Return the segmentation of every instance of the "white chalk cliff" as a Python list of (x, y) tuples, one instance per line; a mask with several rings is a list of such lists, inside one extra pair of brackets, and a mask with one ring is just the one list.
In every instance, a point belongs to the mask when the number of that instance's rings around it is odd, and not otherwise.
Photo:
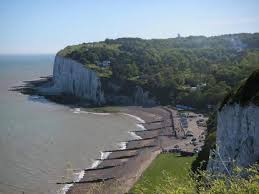
[[(105, 96), (101, 81), (96, 72), (86, 67), (82, 64), (74, 60), (57, 55), (56, 55), (54, 64), (53, 73), (53, 79), (51, 84), (48, 83), (37, 88), (39, 92), (43, 95), (63, 95), (65, 94), (78, 97), (84, 99), (91, 101), (94, 104), (101, 105), (106, 103), (106, 102), (110, 103), (126, 105), (151, 105), (155, 104), (155, 101), (149, 97), (149, 93), (144, 91), (141, 87), (138, 86), (133, 90), (131, 95), (126, 96), (122, 94), (113, 87), (108, 87), (109, 92)], [(111, 83), (107, 85), (114, 85), (111, 81), (107, 81)], [(121, 86), (117, 86), (119, 91), (121, 88)]]
[(103, 104), (105, 101), (104, 94), (101, 87), (101, 83), (100, 79), (95, 72), (89, 69), (85, 68), (82, 64), (75, 61), (71, 59), (66, 58), (57, 55), (55, 58), (53, 73), (53, 85), (50, 87), (44, 87), (40, 88), (40, 92), (48, 94), (57, 94), (55, 95), (64, 94), (68, 94), (92, 101), (96, 104)]
[(233, 166), (235, 165), (243, 167), (246, 167), (258, 161), (259, 161), (259, 70), (256, 70), (249, 76), (247, 80), (243, 82), (240, 86), (234, 93), (230, 93), (224, 100), (218, 112), (217, 123), (216, 142), (217, 148), (215, 153), (211, 152), (211, 156), (208, 163), (208, 169), (214, 172), (225, 172), (230, 173)]
[(216, 154), (214, 159), (210, 159), (208, 164), (208, 168), (213, 171), (223, 172), (227, 169), (231, 170), (233, 164), (245, 167), (250, 165), (259, 160), (259, 107), (251, 104), (246, 106), (241, 106), (238, 104), (232, 104), (234, 105), (227, 104), (218, 112), (217, 127), (217, 137), (216, 141), (218, 148), (218, 154)]

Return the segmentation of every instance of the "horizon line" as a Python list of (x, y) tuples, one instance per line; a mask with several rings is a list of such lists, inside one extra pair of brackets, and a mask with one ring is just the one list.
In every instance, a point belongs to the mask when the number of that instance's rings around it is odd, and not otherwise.
[[(85, 41), (81, 41), (80, 43), (68, 44), (66, 46), (59, 49), (57, 50), (59, 51), (47, 52), (26, 52), (20, 52), (16, 53), (16, 52), (5, 53), (0, 53), (0, 56), (7, 55), (55, 55), (61, 50), (68, 46), (71, 46), (86, 43), (91, 43), (102, 42), (106, 40), (107, 39), (114, 40), (122, 38), (137, 38), (145, 40), (149, 40), (164, 39), (164, 40), (169, 39), (183, 38), (194, 37), (203, 37), (208, 38), (215, 37), (232, 35), (245, 34), (255, 34), (259, 33), (259, 31), (256, 31), (252, 32), (241, 32), (227, 33), (223, 34), (225, 33), (214, 35), (201, 35), (203, 34), (197, 35), (183, 35), (180, 33), (179, 32), (176, 36), (168, 37), (160, 37), (162, 38), (157, 37), (147, 38), (149, 37), (144, 38), (140, 36), (125, 36), (109, 38), (110, 37), (105, 38), (101, 40)], [(180, 37), (177, 36), (180, 35)]]

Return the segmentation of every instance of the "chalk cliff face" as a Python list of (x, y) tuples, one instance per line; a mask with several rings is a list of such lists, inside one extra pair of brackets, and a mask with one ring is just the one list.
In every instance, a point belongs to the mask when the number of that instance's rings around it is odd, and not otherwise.
[(114, 84), (111, 80), (107, 81), (109, 86), (106, 90), (106, 96), (105, 94), (101, 79), (98, 76), (95, 71), (89, 69), (85, 67), (81, 64), (71, 59), (67, 58), (57, 55), (55, 59), (53, 71), (53, 81), (51, 85), (47, 85), (39, 87), (38, 89), (40, 93), (48, 95), (61, 95), (66, 94), (74, 96), (88, 100), (98, 105), (102, 105), (106, 103), (116, 104), (121, 105), (154, 105), (155, 101), (149, 97), (149, 93), (144, 91), (141, 87), (137, 86), (133, 89), (132, 93), (128, 95), (124, 95), (121, 92), (122, 86)]
[(224, 106), (220, 112), (218, 112), (217, 128), (217, 138), (216, 142), (218, 147), (219, 155), (216, 154), (215, 159), (210, 159), (208, 164), (208, 168), (213, 171), (218, 171), (222, 172), (226, 170), (223, 165), (222, 161), (224, 161), (225, 166), (230, 170), (234, 162), (237, 166), (247, 166), (259, 160), (259, 107), (254, 105), (242, 106), (238, 104), (233, 105), (228, 105)]
[(231, 168), (234, 164), (245, 167), (250, 165), (259, 160), (259, 70), (255, 70), (250, 76), (235, 92), (227, 96), (223, 102), (220, 109), (219, 108), (217, 123), (217, 137), (216, 141), (218, 149), (216, 153), (215, 158), (211, 157), (208, 164), (208, 168), (213, 171), (226, 171), (227, 169), (231, 170)]
[(96, 104), (101, 104), (105, 103), (104, 93), (102, 91), (100, 78), (97, 76), (95, 72), (86, 68), (81, 64), (73, 60), (56, 55), (55, 59), (53, 73), (53, 86), (50, 88), (41, 88), (41, 92), (51, 94), (67, 94), (76, 96), (93, 102)]

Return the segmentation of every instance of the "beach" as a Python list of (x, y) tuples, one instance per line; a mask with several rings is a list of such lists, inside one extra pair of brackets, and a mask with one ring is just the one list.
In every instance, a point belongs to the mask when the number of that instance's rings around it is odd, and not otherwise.
[[(78, 104), (66, 104), (66, 106), (61, 105), (51, 102), (44, 97), (33, 95), (29, 92), (28, 99), (16, 92), (9, 91), (8, 98), (14, 94), (18, 94), (17, 101), (22, 97), (26, 99), (20, 103), (27, 105), (27, 116), (29, 111), (28, 107), (34, 106), (31, 115), (35, 116), (35, 127), (38, 131), (37, 133), (45, 137), (37, 140), (38, 135), (26, 142), (26, 149), (31, 148), (36, 148), (34, 150), (26, 152), (26, 158), (20, 161), (21, 166), (27, 166), (26, 169), (19, 167), (18, 171), (22, 171), (21, 176), (14, 176), (10, 169), (3, 171), (2, 179), (11, 178), (8, 182), (13, 184), (6, 186), (5, 192), (13, 193), (24, 191), (27, 193), (35, 193), (36, 190), (43, 193), (127, 193), (136, 182), (144, 171), (156, 157), (160, 153), (177, 145), (183, 150), (192, 151), (194, 147), (190, 143), (190, 139), (182, 139), (183, 136), (179, 121), (179, 113), (174, 108), (158, 106), (147, 108), (136, 106), (118, 107), (118, 113), (114, 107), (107, 109), (115, 109), (113, 113), (99, 111), (89, 108), (83, 108)], [(24, 130), (23, 134), (33, 135), (34, 128), (27, 128), (32, 124), (30, 115), (26, 121), (28, 120), (28, 124)], [(28, 159), (32, 154), (40, 158), (42, 157), (41, 161)], [(201, 128), (194, 127), (194, 135), (199, 135)], [(196, 119), (189, 120), (191, 129), (195, 125)], [(8, 141), (12, 144), (17, 143), (25, 143), (22, 141)], [(40, 167), (40, 172), (34, 175), (28, 173), (35, 172)], [(47, 123), (38, 128), (38, 122), (39, 122)], [(22, 85), (20, 92), (27, 94)], [(29, 90), (34, 86), (31, 81), (32, 86), (25, 84)], [(31, 168), (31, 163), (35, 164), (35, 168)], [(14, 129), (20, 130), (21, 126), (18, 126)], [(41, 141), (47, 139), (47, 144)], [(8, 83), (9, 88), (14, 85)], [(67, 170), (70, 172), (68, 176), (66, 174)], [(33, 146), (30, 143), (34, 139)], [(45, 119), (52, 122), (45, 122)], [(17, 117), (22, 115), (20, 112)], [(23, 171), (26, 176), (22, 175)], [(23, 149), (20, 153), (24, 153)], [(13, 180), (13, 177), (18, 177)]]
[(138, 125), (142, 125), (143, 126), (141, 130), (133, 131), (130, 133), (134, 133), (136, 138), (124, 143), (125, 146), (120, 149), (114, 150), (105, 150), (101, 153), (108, 153), (106, 156), (100, 159), (97, 165), (90, 169), (85, 169), (83, 175), (80, 180), (76, 181), (67, 182), (63, 188), (64, 193), (108, 193), (127, 193), (144, 171), (162, 150), (167, 147), (173, 145), (175, 137), (174, 134), (174, 128), (169, 111), (162, 107), (145, 108), (139, 107), (123, 107), (120, 114), (135, 118)]

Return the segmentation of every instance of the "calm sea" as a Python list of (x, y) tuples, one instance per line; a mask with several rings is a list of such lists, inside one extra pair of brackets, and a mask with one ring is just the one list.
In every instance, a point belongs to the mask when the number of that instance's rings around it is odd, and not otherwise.
[(117, 147), (118, 140), (125, 140), (129, 138), (128, 130), (136, 129), (135, 120), (119, 114), (101, 115), (88, 114), (65, 106), (59, 105), (37, 97), (31, 97), (8, 90), (13, 86), (21, 85), (23, 80), (32, 80), (44, 76), (51, 75), (54, 59), (54, 55), (32, 55), (34, 56), (22, 55), (18, 56), (10, 55), (8, 56), (0, 56), (0, 193), (56, 193), (59, 188), (55, 183), (60, 182), (66, 178), (71, 179), (75, 175), (73, 169), (77, 170), (90, 167), (93, 163), (93, 159), (100, 157), (100, 151), (105, 149)]

